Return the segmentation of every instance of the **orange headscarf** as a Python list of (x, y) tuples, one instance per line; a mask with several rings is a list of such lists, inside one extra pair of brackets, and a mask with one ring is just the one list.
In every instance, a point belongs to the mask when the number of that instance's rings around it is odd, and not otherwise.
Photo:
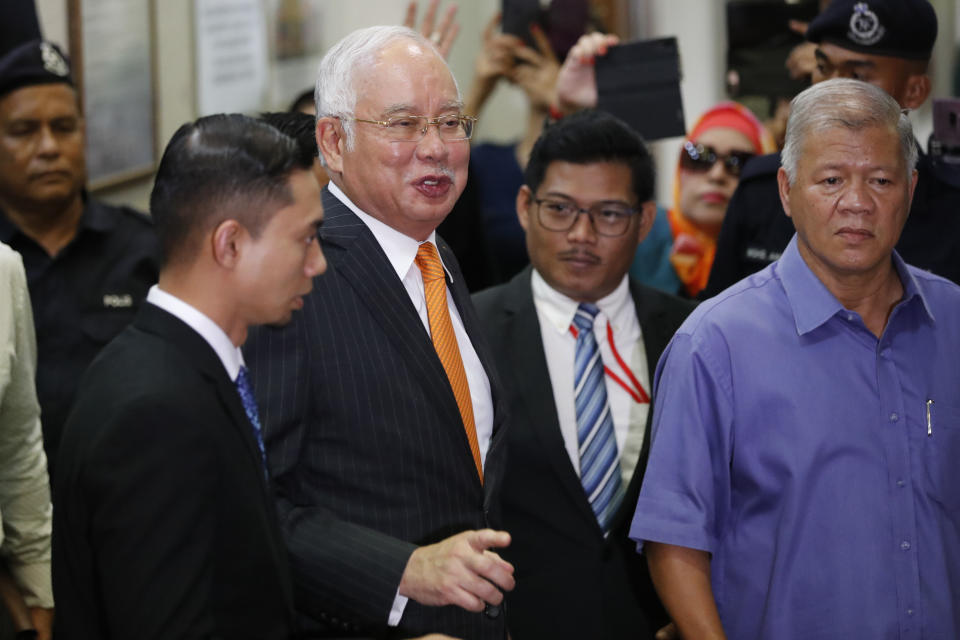
[[(716, 239), (705, 233), (693, 224), (680, 209), (680, 164), (679, 157), (674, 181), (673, 208), (667, 212), (674, 241), (670, 260), (688, 295), (695, 296), (706, 286), (716, 251)], [(689, 133), (688, 140), (695, 142), (705, 131), (715, 128), (730, 128), (742, 133), (753, 143), (755, 153), (764, 154), (775, 150), (773, 139), (760, 122), (748, 109), (734, 102), (722, 102), (704, 113)]]

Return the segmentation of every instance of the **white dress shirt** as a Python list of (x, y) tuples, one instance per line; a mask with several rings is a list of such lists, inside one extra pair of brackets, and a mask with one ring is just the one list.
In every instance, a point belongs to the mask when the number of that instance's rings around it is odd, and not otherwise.
[(222, 363), (231, 381), (235, 382), (241, 366), (244, 362), (240, 348), (234, 345), (224, 330), (211, 319), (196, 308), (171, 294), (160, 289), (158, 285), (154, 285), (149, 289), (146, 301), (166, 311), (181, 320), (199, 334), (213, 349)]
[[(421, 320), (428, 336), (430, 332), (422, 274), (414, 261), (421, 243), (391, 227), (359, 209), (332, 181), (328, 186), (331, 193), (352, 211), (371, 231), (403, 285)], [(484, 465), (492, 434), (494, 417), (492, 395), (489, 380), (462, 322), (459, 312), (448, 286), (447, 291), (447, 304), (470, 390), (481, 460)], [(398, 593), (388, 618), (388, 625), (398, 626), (408, 599)], [(436, 245), (436, 235), (433, 231), (426, 241)], [(452, 282), (452, 277), (444, 264), (446, 275)]]
[[(569, 330), (579, 303), (550, 287), (535, 269), (532, 275), (531, 286), (539, 323), (562, 436), (573, 467), (579, 475), (580, 463), (574, 395), (574, 367), (576, 339)], [(632, 382), (617, 360), (607, 338), (607, 325), (611, 326), (616, 349), (646, 393), (650, 394), (649, 375), (641, 328), (637, 318), (635, 305), (629, 291), (628, 279), (626, 275), (613, 292), (595, 303), (599, 310), (594, 323), (594, 331), (603, 363), (628, 385)], [(649, 402), (638, 402), (609, 375), (605, 375), (606, 389), (612, 416), (624, 483), (629, 483), (635, 469), (644, 440)]]

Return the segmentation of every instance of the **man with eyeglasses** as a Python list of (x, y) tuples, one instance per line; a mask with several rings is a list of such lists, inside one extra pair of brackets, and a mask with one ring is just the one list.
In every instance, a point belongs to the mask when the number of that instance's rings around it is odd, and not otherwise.
[(664, 347), (693, 307), (691, 303), (634, 282), (626, 276), (635, 251), (649, 230), (655, 216), (653, 163), (641, 137), (626, 124), (604, 112), (587, 109), (546, 128), (533, 148), (515, 204), (532, 265), (503, 285), (475, 294), (474, 301), (504, 381), (511, 415), (509, 458), (503, 486), (504, 524), (513, 540), (503, 553), (521, 576), (508, 598), (509, 626), (513, 639), (648, 638), (665, 620), (643, 561), (626, 535), (646, 461), (652, 371)]
[[(813, 83), (837, 77), (857, 79), (881, 87), (906, 110), (919, 109), (932, 91), (928, 68), (938, 29), (936, 12), (927, 0), (834, 0), (808, 27), (806, 38), (817, 45)], [(730, 202), (718, 240), (716, 255), (705, 294), (712, 297), (739, 280), (763, 268), (779, 257), (794, 233), (794, 227), (781, 206), (777, 190), (778, 154), (756, 158), (746, 166), (737, 190)], [(919, 180), (911, 206), (911, 213), (896, 248), (907, 262), (960, 283), (960, 188), (960, 170), (921, 151), (917, 167)]]
[(464, 190), (474, 118), (461, 113), (462, 100), (451, 72), (431, 41), (404, 27), (372, 27), (349, 34), (326, 54), (318, 69), (316, 138), (330, 181), (322, 196), (326, 219), (319, 235), (330, 268), (304, 299), (304, 312), (283, 329), (265, 329), (252, 334), (245, 352), (254, 379), (264, 427), (268, 460), (293, 568), (299, 606), (309, 633), (404, 638), (433, 631), (461, 638), (500, 640), (506, 636), (502, 593), (514, 588), (513, 567), (496, 554), (511, 538), (499, 527), (499, 496), (505, 460), (506, 406), (489, 351), (454, 255), (434, 232)]

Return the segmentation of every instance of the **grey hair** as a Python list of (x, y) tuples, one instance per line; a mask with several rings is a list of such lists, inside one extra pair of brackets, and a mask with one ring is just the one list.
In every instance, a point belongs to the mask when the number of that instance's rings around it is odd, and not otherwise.
[[(407, 27), (391, 25), (368, 27), (354, 31), (343, 38), (326, 53), (319, 64), (314, 95), (317, 117), (340, 117), (347, 149), (353, 149), (355, 129), (353, 119), (358, 96), (356, 86), (358, 72), (373, 65), (379, 53), (396, 40), (408, 39), (434, 52), (443, 61), (442, 56), (434, 43), (416, 31)], [(455, 77), (450, 73), (456, 87), (458, 101), (462, 98)]]
[(880, 88), (862, 81), (838, 78), (817, 83), (797, 95), (792, 101), (782, 154), (782, 164), (791, 186), (795, 183), (799, 160), (808, 133), (836, 127), (857, 131), (876, 126), (895, 128), (898, 134), (901, 154), (909, 177), (915, 169), (918, 153), (911, 123), (906, 113), (894, 99)]

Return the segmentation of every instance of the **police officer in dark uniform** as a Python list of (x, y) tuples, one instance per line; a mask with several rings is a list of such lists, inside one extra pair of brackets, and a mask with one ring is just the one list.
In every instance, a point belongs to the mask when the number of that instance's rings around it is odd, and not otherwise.
[(90, 199), (84, 190), (85, 176), (83, 120), (68, 63), (57, 46), (41, 39), (33, 2), (4, 2), (0, 30), (0, 239), (22, 254), (32, 301), (38, 347), (37, 383), (46, 453), (52, 474), (60, 435), (82, 373), (101, 348), (131, 320), (150, 286), (157, 281), (159, 248), (148, 216), (128, 208), (110, 206)]
[[(906, 109), (916, 109), (924, 103), (931, 91), (927, 68), (937, 33), (937, 17), (928, 0), (834, 0), (811, 24), (806, 34), (807, 39), (817, 44), (817, 68), (813, 75), (813, 82), (839, 77), (860, 79), (883, 88)], [(777, 259), (794, 233), (793, 224), (783, 211), (777, 188), (778, 153), (753, 159), (745, 166), (738, 187), (729, 204), (718, 241), (717, 251), (705, 295), (712, 296)], [(960, 171), (923, 153), (921, 148), (917, 168), (919, 177), (908, 219), (896, 248), (905, 261), (960, 283)]]

